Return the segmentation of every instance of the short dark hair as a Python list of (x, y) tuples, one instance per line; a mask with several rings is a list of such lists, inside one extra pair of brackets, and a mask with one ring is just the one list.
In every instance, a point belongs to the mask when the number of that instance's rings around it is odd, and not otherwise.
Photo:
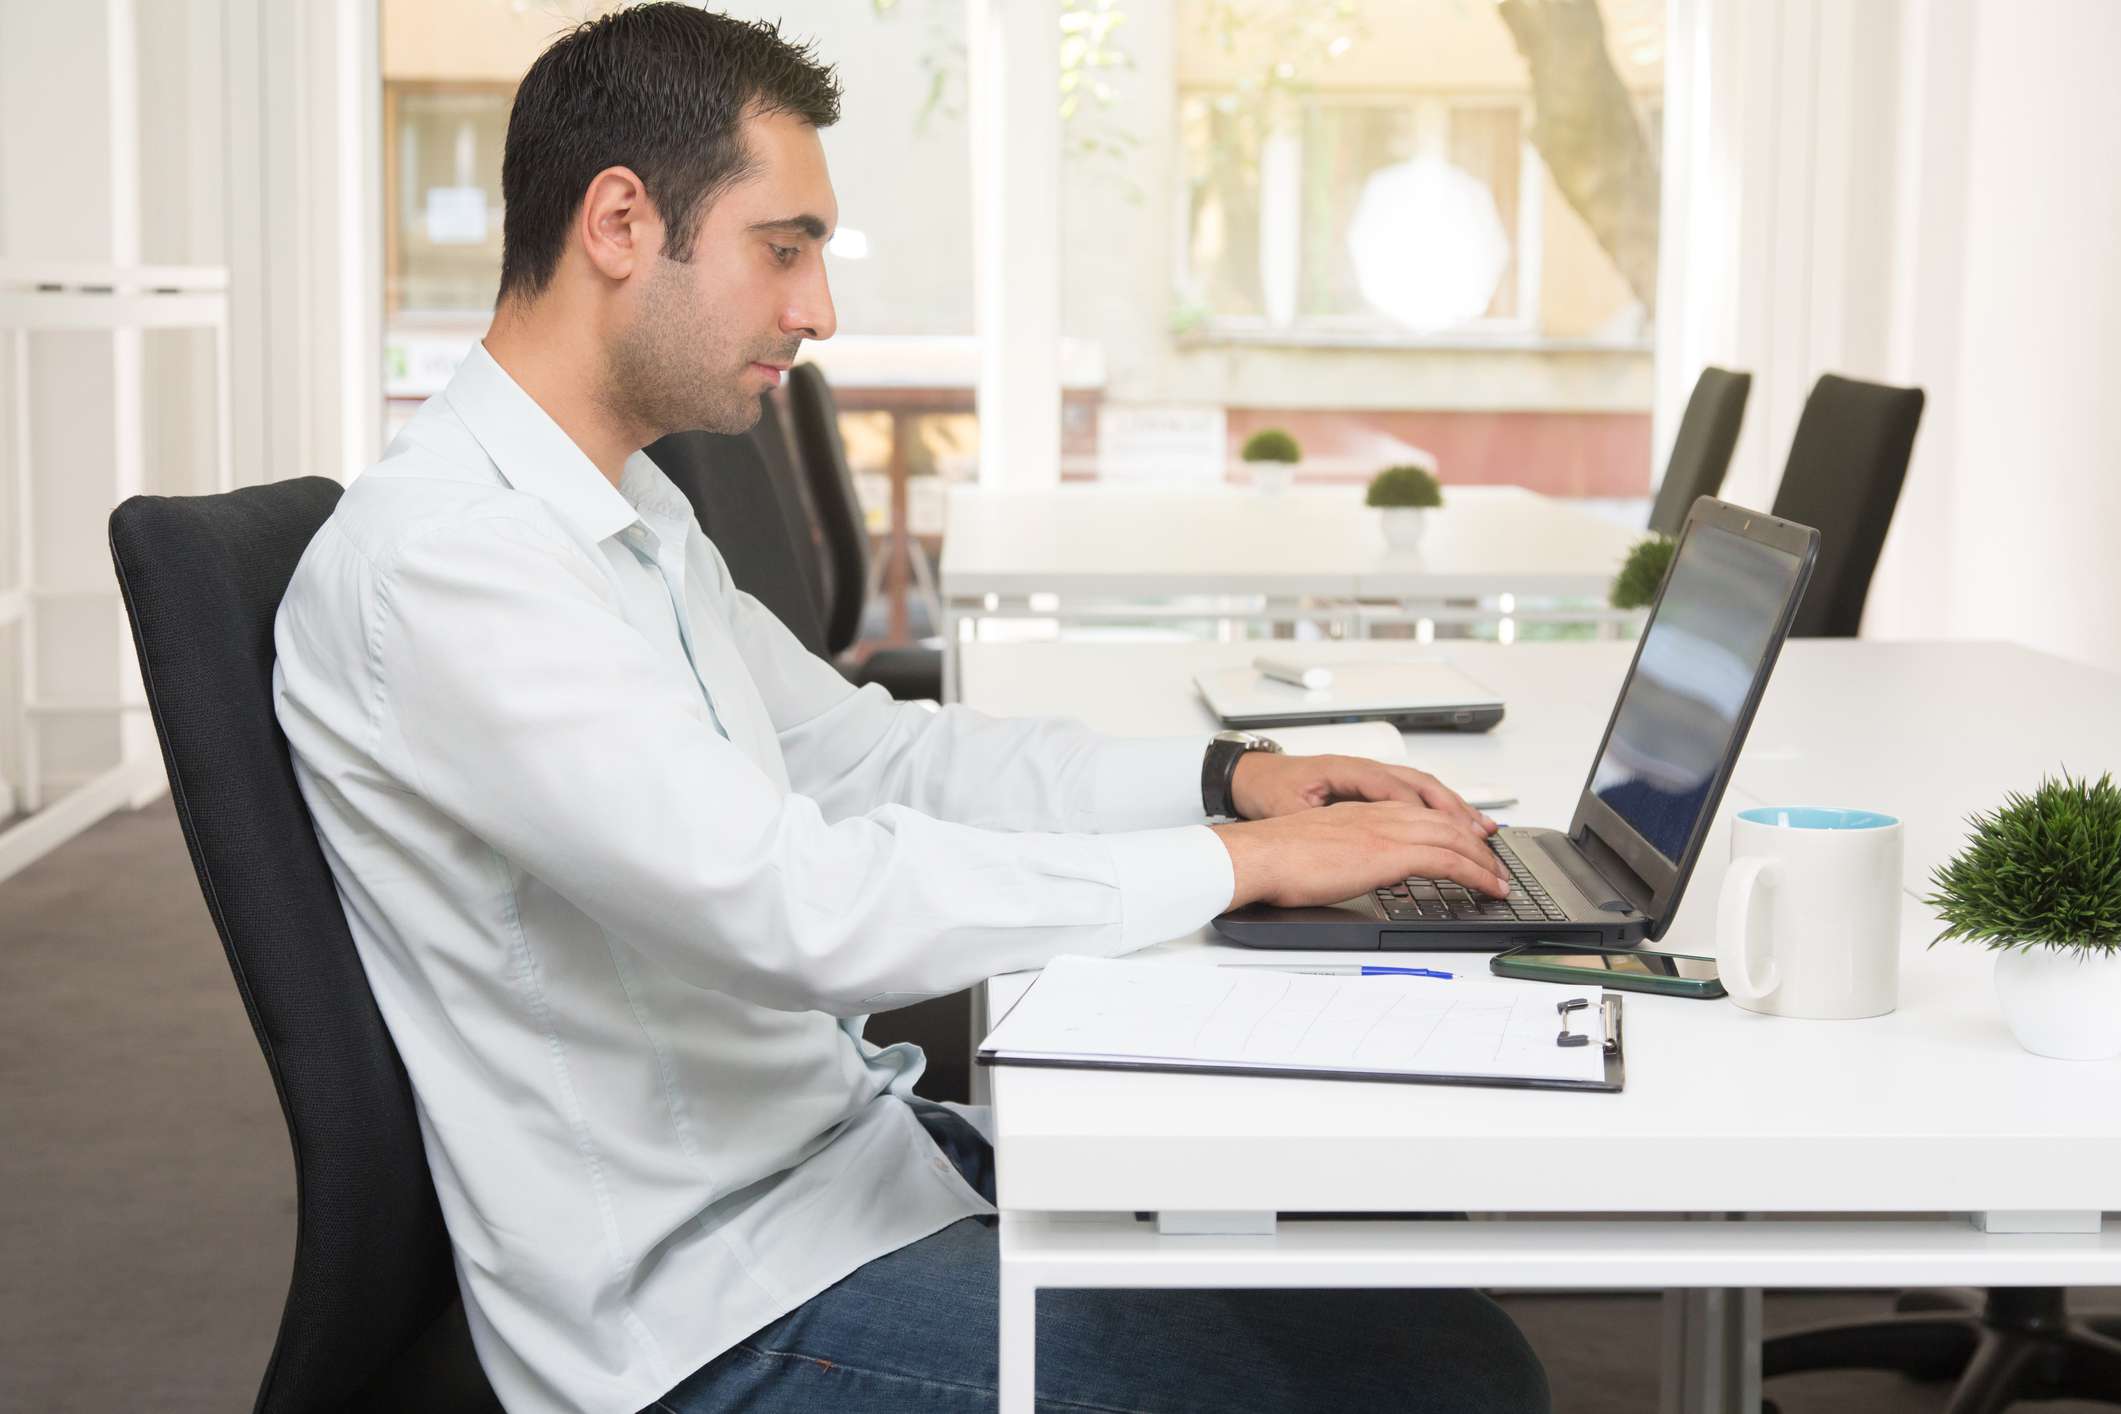
[(816, 61), (813, 46), (784, 40), (776, 23), (748, 23), (679, 3), (649, 3), (622, 9), (580, 25), (555, 41), (531, 66), (516, 92), (506, 136), (502, 168), (503, 256), (498, 299), (537, 296), (550, 284), (564, 250), (567, 232), (594, 175), (610, 166), (625, 165), (639, 176), (666, 225), (665, 254), (689, 260), (701, 216), (717, 194), (752, 171), (753, 158), (742, 141), (741, 122), (756, 113), (788, 113), (820, 129), (837, 121), (841, 91), (831, 66)]

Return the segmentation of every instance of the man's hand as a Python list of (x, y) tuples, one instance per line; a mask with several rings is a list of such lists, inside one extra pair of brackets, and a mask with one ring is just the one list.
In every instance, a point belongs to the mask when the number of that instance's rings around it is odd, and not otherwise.
[(1454, 818), (1484, 836), (1493, 833), (1497, 824), (1431, 775), (1411, 768), (1389, 765), (1365, 758), (1334, 755), (1292, 756), (1254, 750), (1239, 758), (1230, 793), (1238, 814), (1246, 820), (1270, 819), (1342, 801), (1399, 801), (1422, 806)]
[(1285, 906), (1334, 903), (1410, 877), (1444, 878), (1500, 898), (1509, 892), (1509, 880), (1485, 842), (1485, 832), (1457, 814), (1399, 801), (1343, 802), (1260, 820), (1212, 826), (1231, 856), (1235, 886), (1230, 908), (1256, 902)]

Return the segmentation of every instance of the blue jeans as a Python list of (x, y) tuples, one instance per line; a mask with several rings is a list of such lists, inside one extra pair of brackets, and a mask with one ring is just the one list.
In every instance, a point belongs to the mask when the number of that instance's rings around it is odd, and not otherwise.
[[(1322, 1414), (1547, 1414), (1550, 1399), (1540, 1362), (1508, 1316), (1482, 1294), (1461, 1291), (1075, 1290), (1042, 1290), (1037, 1301), (1037, 1406), (1041, 1414), (1248, 1414), (1297, 1410)], [(997, 1408), (997, 1239), (993, 1219), (967, 1219), (866, 1265), (704, 1366), (651, 1408), (669, 1414), (969, 1414)], [(922, 1122), (969, 1181), (992, 1198), (992, 1152), (971, 1125), (945, 1109), (921, 1107)]]

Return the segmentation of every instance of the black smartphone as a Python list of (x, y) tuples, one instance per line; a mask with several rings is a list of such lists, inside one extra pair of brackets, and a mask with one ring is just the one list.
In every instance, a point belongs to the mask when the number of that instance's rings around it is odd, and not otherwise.
[(1491, 958), (1490, 970), (1498, 976), (1581, 984), (1590, 981), (1610, 989), (1699, 998), (1717, 998), (1727, 995), (1711, 958), (1653, 951), (1637, 947), (1601, 947), (1542, 941), (1518, 945)]

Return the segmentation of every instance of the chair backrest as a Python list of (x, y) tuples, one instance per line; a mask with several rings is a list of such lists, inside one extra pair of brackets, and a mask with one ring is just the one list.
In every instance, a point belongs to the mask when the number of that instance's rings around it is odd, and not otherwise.
[(1820, 546), (1812, 577), (1792, 628), (1793, 637), (1856, 637), (1869, 587), (1900, 493), (1925, 401), (1923, 390), (1872, 384), (1829, 374), (1818, 379), (1801, 414), (1772, 514), (1820, 529)]
[[(407, 1382), (418, 1384), (422, 1408), (497, 1408), (464, 1336), (448, 1242), (426, 1162), (408, 1079), (372, 996), (277, 723), (272, 690), (274, 616), (301, 555), (338, 500), (338, 483), (313, 476), (213, 496), (129, 498), (110, 517), (111, 548), (180, 824), (208, 907), (277, 1090), (291, 1141), (297, 1180), (297, 1231), (293, 1270), (275, 1346), (256, 1401), (260, 1414), (405, 1406)], [(436, 1367), (410, 1381), (415, 1365)]]
[(793, 532), (806, 553), (803, 567), (811, 589), (811, 599), (822, 622), (829, 607), (835, 602), (834, 566), (814, 499), (795, 450), (784, 387), (763, 396), (761, 418), (752, 433), (765, 458), (768, 474), (794, 514)]
[(696, 431), (671, 434), (645, 448), (648, 455), (687, 498), (702, 529), (720, 551), (737, 586), (762, 601), (812, 653), (824, 654), (823, 622), (814, 598), (810, 563), (816, 551), (808, 536), (806, 515), (786, 474), (777, 478), (770, 469), (767, 442), (780, 432), (769, 407), (758, 425), (743, 435)]
[(1699, 496), (1716, 494), (1722, 486), (1740, 431), (1752, 375), (1709, 366), (1703, 369), (1687, 404), (1648, 523), (1649, 530), (1676, 537), (1684, 527), (1689, 510)]
[(868, 533), (838, 427), (835, 399), (822, 373), (812, 364), (798, 364), (789, 372), (788, 401), (796, 453), (818, 517), (832, 563), (833, 599), (824, 609), (826, 643), (832, 656), (845, 651), (859, 635), (866, 591), (869, 550)]

